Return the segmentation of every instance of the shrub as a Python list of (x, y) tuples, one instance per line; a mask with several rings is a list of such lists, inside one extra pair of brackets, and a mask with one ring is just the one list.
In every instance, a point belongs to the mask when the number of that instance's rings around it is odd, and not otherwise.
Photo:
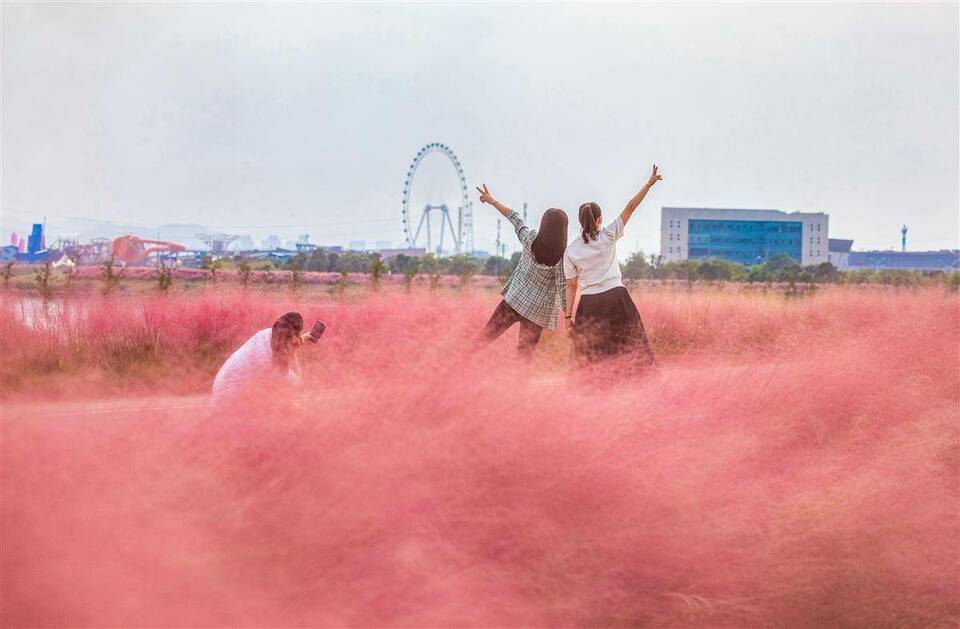
[(158, 290), (162, 293), (166, 292), (173, 287), (175, 272), (174, 268), (172, 267), (160, 264), (157, 268), (157, 274)]
[(118, 287), (126, 269), (115, 262), (112, 256), (101, 263), (101, 275), (103, 282), (103, 293), (111, 293)]
[(238, 277), (240, 281), (242, 287), (246, 288), (250, 283), (251, 279), (252, 267), (248, 262), (244, 261), (238, 265)]
[(4, 264), (2, 270), (0, 273), (0, 278), (2, 278), (3, 286), (4, 289), (7, 289), (10, 280), (13, 276), (13, 271), (14, 263), (15, 262), (11, 261)]
[(368, 268), (368, 272), (370, 276), (371, 285), (374, 290), (379, 290), (381, 278), (387, 270), (387, 267), (382, 260), (379, 252), (371, 254)]
[(34, 281), (38, 291), (44, 300), (49, 299), (53, 293), (53, 275), (51, 263), (47, 262), (37, 266), (34, 270), (35, 276)]

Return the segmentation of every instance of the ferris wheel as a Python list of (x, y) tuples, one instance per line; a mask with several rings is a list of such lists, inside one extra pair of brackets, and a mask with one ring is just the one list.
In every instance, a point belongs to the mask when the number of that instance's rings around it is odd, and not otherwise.
[[(459, 160), (450, 147), (441, 143), (433, 142), (420, 149), (409, 166), (405, 179), (403, 189), (402, 217), (405, 237), (410, 248), (424, 245), (428, 252), (442, 253), (444, 249), (444, 236), (448, 231), (453, 244), (453, 250), (460, 253), (473, 251), (473, 220), (472, 203), (469, 197), (465, 177)], [(456, 209), (456, 228), (450, 215), (452, 210), (445, 204), (427, 204), (422, 208), (410, 208), (410, 193), (417, 169), (426, 155), (436, 152), (446, 156), (455, 168), (460, 191), (459, 205)], [(439, 219), (437, 239), (435, 239), (432, 228), (435, 223)]]

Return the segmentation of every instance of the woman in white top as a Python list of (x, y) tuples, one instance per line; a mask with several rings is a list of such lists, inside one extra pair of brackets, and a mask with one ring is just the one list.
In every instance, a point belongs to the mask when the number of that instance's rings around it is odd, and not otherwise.
[[(568, 324), (574, 326), (572, 330), (574, 352), (581, 363), (594, 361), (602, 358), (630, 354), (645, 365), (652, 364), (653, 358), (638, 310), (622, 283), (621, 272), (616, 250), (616, 241), (622, 237), (625, 225), (653, 185), (661, 179), (655, 164), (648, 181), (629, 201), (616, 220), (603, 227), (600, 206), (593, 202), (584, 203), (579, 209), (579, 218), (582, 229), (581, 235), (567, 246), (564, 259), (564, 270), (566, 278), (566, 305), (565, 314)], [(572, 307), (579, 288), (580, 298), (575, 318), (572, 318)]]
[(277, 319), (271, 327), (259, 331), (249, 339), (229, 357), (217, 373), (213, 385), (213, 400), (215, 404), (254, 402), (268, 394), (272, 395), (284, 390), (288, 391), (299, 386), (301, 381), (299, 363), (295, 354), (307, 336), (302, 336), (303, 318), (298, 312), (288, 312)]

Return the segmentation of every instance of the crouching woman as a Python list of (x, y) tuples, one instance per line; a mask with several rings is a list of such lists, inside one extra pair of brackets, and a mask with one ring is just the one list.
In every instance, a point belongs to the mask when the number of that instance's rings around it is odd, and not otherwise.
[(217, 373), (213, 385), (213, 401), (216, 406), (251, 400), (256, 397), (262, 397), (263, 392), (292, 391), (300, 387), (301, 373), (297, 353), (305, 340), (314, 341), (310, 335), (303, 335), (303, 317), (298, 312), (288, 312), (277, 319), (272, 326), (256, 333), (231, 355)]

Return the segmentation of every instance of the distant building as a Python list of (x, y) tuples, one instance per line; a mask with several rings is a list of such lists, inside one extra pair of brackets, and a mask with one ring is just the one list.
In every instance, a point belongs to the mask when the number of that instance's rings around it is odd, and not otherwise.
[(924, 251), (894, 251), (851, 251), (849, 255), (849, 264), (848, 269), (899, 270), (924, 271), (960, 271), (960, 250)]
[(376, 241), (376, 250), (387, 250), (392, 248), (392, 242), (385, 240)]
[(385, 259), (399, 255), (404, 255), (410, 257), (420, 257), (426, 254), (426, 248), (385, 248), (378, 251), (383, 259)]
[(271, 234), (266, 237), (262, 242), (262, 248), (266, 250), (272, 250), (281, 248), (281, 242), (280, 238), (276, 235)]
[(718, 258), (747, 265), (761, 263), (777, 254), (786, 254), (804, 266), (817, 264), (828, 261), (828, 215), (824, 213), (796, 212), (789, 213), (777, 210), (724, 209), (707, 208), (662, 207), (661, 216), (661, 255), (664, 262), (672, 262), (690, 259)]
[(893, 250), (879, 251), (852, 251), (853, 240), (837, 239), (829, 239), (829, 261), (840, 270), (856, 270), (860, 269), (881, 270), (950, 271), (960, 270), (960, 250), (920, 251), (897, 251)]
[(366, 242), (362, 240), (355, 240), (349, 242), (348, 249), (350, 251), (366, 251)]
[(249, 234), (245, 234), (240, 236), (236, 242), (235, 246), (237, 250), (242, 251), (247, 251), (255, 249), (255, 244), (252, 238)]
[(846, 270), (849, 266), (849, 258), (853, 240), (841, 239), (831, 239), (828, 240), (828, 261), (839, 270)]

